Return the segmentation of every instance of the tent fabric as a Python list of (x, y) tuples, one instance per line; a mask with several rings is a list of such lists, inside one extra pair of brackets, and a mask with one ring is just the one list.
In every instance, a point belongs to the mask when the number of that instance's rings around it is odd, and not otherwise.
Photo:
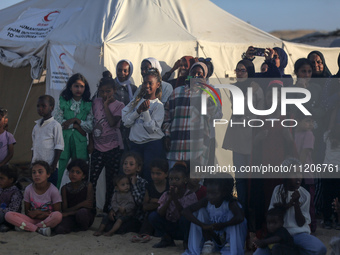
[[(0, 69), (7, 70), (4, 66), (17, 70), (27, 66), (31, 66), (30, 80), (25, 76), (11, 77), (5, 72), (1, 71), (5, 76), (5, 83), (1, 83), (1, 94), (8, 93), (8, 89), (4, 90), (2, 86), (8, 86), (17, 83), (23, 88), (20, 93), (27, 92), (32, 80), (37, 78), (41, 73), (43, 67), (47, 70), (45, 91), (58, 101), (61, 85), (58, 90), (54, 84), (57, 75), (63, 73), (64, 77), (80, 71), (88, 80), (93, 94), (104, 70), (109, 70), (115, 75), (116, 65), (120, 59), (128, 59), (134, 64), (135, 70), (132, 77), (133, 82), (137, 85), (141, 84), (140, 65), (143, 58), (154, 57), (160, 61), (164, 73), (169, 70), (180, 57), (187, 55), (212, 58), (215, 69), (214, 73), (210, 80), (213, 84), (221, 83), (223, 78), (233, 76), (236, 63), (240, 60), (242, 54), (251, 45), (258, 47), (284, 47), (289, 57), (286, 73), (293, 73), (293, 64), (299, 57), (306, 57), (311, 50), (319, 50), (325, 54), (328, 66), (333, 73), (338, 69), (337, 64), (338, 48), (319, 48), (285, 42), (233, 16), (207, 0), (103, 0), (99, 1), (87, 0), (27, 0), (0, 11), (0, 64)], [(32, 22), (38, 18), (43, 27), (47, 26), (51, 29), (38, 39), (18, 39), (6, 37), (9, 27), (16, 25), (19, 30), (22, 21)], [(14, 100), (7, 100), (5, 107), (14, 112), (20, 111), (22, 97), (10, 94)], [(67, 45), (75, 49), (71, 54), (53, 55), (55, 47)], [(30, 152), (20, 153), (16, 151), (14, 161), (30, 161)], [(69, 72), (65, 72), (65, 55), (73, 59), (74, 65), (72, 65)], [(230, 115), (230, 108), (227, 102), (224, 106), (224, 116)], [(254, 63), (257, 68), (263, 62), (263, 58), (257, 57)], [(35, 102), (29, 100), (32, 104), (25, 107), (31, 111), (35, 111)], [(18, 143), (26, 142), (30, 143), (30, 139), (21, 140), (17, 139)], [(229, 100), (227, 94), (222, 96), (223, 100)], [(219, 160), (225, 161), (225, 157), (218, 156)], [(43, 14), (28, 16), (34, 12)], [(22, 31), (9, 31), (18, 34)], [(65, 78), (59, 80), (59, 82), (65, 82)], [(37, 118), (32, 118), (32, 123)], [(17, 135), (21, 132), (19, 128)]]

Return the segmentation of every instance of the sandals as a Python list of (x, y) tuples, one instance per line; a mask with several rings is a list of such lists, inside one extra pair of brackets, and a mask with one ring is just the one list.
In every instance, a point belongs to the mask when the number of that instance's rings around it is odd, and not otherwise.
[(151, 239), (152, 241), (152, 237), (146, 234), (141, 234), (143, 235), (135, 235), (131, 238), (131, 242), (137, 243), (138, 242), (142, 243), (146, 243), (150, 241)]

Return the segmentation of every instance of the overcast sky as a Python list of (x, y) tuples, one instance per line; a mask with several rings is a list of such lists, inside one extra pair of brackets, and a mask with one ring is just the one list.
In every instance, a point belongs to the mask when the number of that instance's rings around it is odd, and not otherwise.
[[(255, 0), (238, 0), (237, 2), (234, 0), (210, 0), (223, 9), (241, 19), (265, 31), (269, 32), (275, 30), (282, 30), (311, 29), (333, 31), (340, 28), (340, 17), (339, 13), (340, 9), (340, 0)], [(16, 3), (21, 2), (21, 0), (0, 0), (0, 10)]]

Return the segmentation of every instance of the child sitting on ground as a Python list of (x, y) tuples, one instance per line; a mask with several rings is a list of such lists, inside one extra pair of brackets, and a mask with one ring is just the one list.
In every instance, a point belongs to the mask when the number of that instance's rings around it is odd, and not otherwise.
[(23, 198), (21, 190), (21, 185), (17, 181), (18, 177), (18, 173), (15, 168), (8, 165), (0, 166), (0, 232), (7, 232), (12, 226), (5, 221), (5, 217), (6, 213), (11, 211), (20, 213), (21, 211), (22, 200)]
[(49, 164), (44, 161), (37, 161), (32, 164), (32, 175), (33, 183), (26, 187), (24, 195), (24, 201), (25, 215), (17, 212), (8, 212), (5, 216), (6, 221), (15, 226), (18, 231), (24, 231), (36, 232), (45, 236), (51, 236), (51, 229), (58, 225), (62, 221), (61, 204), (62, 199), (56, 187), (47, 180), (51, 174), (51, 169)]
[(232, 195), (234, 187), (234, 179), (229, 175), (225, 175), (221, 178), (211, 179), (206, 179), (207, 187), (207, 196), (196, 203), (186, 208), (182, 213), (190, 222), (191, 220), (188, 248), (182, 255), (197, 254), (210, 254), (218, 250), (222, 254), (244, 254), (244, 245), (247, 233), (247, 223), (240, 205)]
[(132, 237), (131, 242), (140, 242), (144, 243), (150, 241), (151, 239), (150, 235), (154, 235), (154, 229), (148, 220), (148, 217), (151, 212), (156, 211), (159, 206), (158, 200), (162, 195), (165, 192), (169, 190), (169, 184), (167, 179), (168, 173), (168, 164), (167, 160), (161, 159), (155, 159), (150, 163), (152, 183), (146, 183), (146, 190), (144, 198), (143, 207), (144, 213), (145, 211), (143, 223), (138, 235)]
[(158, 202), (160, 204), (156, 212), (152, 212), (149, 216), (149, 221), (157, 232), (161, 234), (162, 238), (160, 242), (154, 245), (153, 248), (164, 248), (170, 246), (175, 246), (174, 239), (178, 239), (183, 240), (183, 246), (186, 247), (187, 243), (190, 225), (190, 222), (181, 215), (182, 210), (193, 203), (197, 202), (196, 194), (187, 189), (186, 185), (188, 180), (186, 167), (182, 165), (176, 165), (169, 171), (169, 182), (170, 188), (168, 192), (163, 193)]
[(267, 218), (266, 216), (268, 234), (265, 239), (260, 240), (256, 239), (254, 240), (254, 244), (257, 249), (254, 254), (256, 255), (260, 254), (285, 255), (297, 255), (299, 254), (296, 246), (295, 245), (292, 237), (287, 230), (283, 227), (284, 221), (284, 215), (286, 210), (282, 204), (274, 204), (274, 208), (270, 209), (267, 213)]
[(67, 168), (69, 175), (70, 182), (64, 185), (61, 190), (62, 198), (62, 204), (63, 218), (61, 223), (54, 229), (57, 234), (64, 234), (69, 233), (72, 231), (79, 231), (77, 230), (85, 231), (91, 226), (94, 220), (95, 215), (95, 211), (93, 201), (94, 195), (92, 183), (88, 182), (88, 176), (89, 168), (85, 160), (80, 159), (76, 159), (71, 161)]
[[(272, 196), (269, 209), (273, 208), (273, 205), (277, 203), (281, 203), (285, 206), (287, 210), (284, 216), (284, 226), (292, 236), (297, 247), (302, 255), (307, 254), (318, 254), (320, 255), (328, 253), (324, 244), (316, 237), (310, 234), (311, 231), (309, 225), (311, 220), (309, 212), (310, 200), (310, 195), (307, 190), (301, 187), (302, 177), (302, 173), (298, 172), (292, 174), (289, 179), (284, 179), (284, 183), (275, 187)], [(288, 158), (281, 164), (283, 166), (300, 168), (301, 162), (294, 158)]]
[(111, 203), (111, 209), (108, 215), (104, 217), (102, 221), (98, 230), (94, 234), (94, 236), (98, 236), (102, 235), (106, 231), (107, 231), (103, 236), (110, 236), (114, 235), (117, 230), (121, 227), (122, 223), (130, 220), (135, 211), (136, 205), (133, 198), (130, 187), (130, 181), (127, 175), (119, 174), (115, 179), (115, 191)]

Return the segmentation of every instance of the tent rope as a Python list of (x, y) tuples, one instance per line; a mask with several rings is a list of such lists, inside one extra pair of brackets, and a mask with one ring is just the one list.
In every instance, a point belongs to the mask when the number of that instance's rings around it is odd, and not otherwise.
[(17, 129), (21, 119), (22, 115), (28, 99), (30, 93), (33, 85), (33, 80), (34, 82), (33, 78), (29, 89), (29, 90), (27, 94), (22, 108), (17, 122), (14, 130), (13, 135), (15, 136)]

